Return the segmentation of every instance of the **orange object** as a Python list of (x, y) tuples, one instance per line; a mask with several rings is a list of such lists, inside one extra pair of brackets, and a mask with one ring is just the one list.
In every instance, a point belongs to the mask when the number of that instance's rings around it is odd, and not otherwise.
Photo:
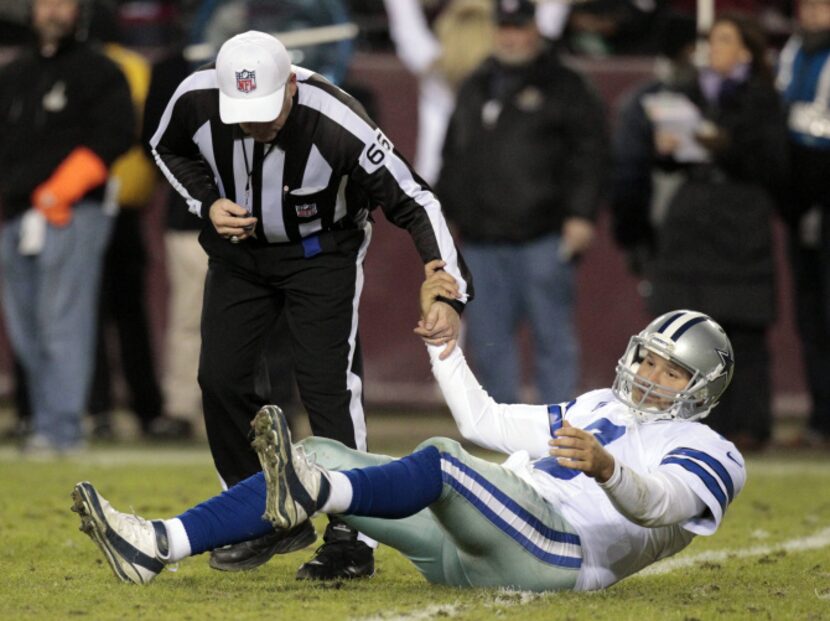
[(42, 212), (48, 221), (54, 226), (63, 227), (70, 223), (72, 205), (82, 198), (88, 191), (104, 183), (107, 178), (107, 167), (101, 158), (86, 147), (76, 147), (56, 169), (48, 180), (36, 188), (32, 195), (33, 206)]

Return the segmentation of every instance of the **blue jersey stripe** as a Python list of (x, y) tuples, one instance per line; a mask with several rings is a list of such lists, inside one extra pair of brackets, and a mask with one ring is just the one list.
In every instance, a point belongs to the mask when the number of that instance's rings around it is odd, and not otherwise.
[(554, 530), (546, 525), (518, 504), (476, 471), (460, 461), (453, 456), (443, 452), (441, 457), (461, 470), (489, 492), (498, 500), (545, 537), (558, 542), (580, 545), (580, 539), (578, 535)]
[[(568, 568), (578, 569), (582, 563), (582, 558), (555, 554), (541, 548), (515, 528), (477, 496), (460, 481), (448, 473), (443, 472), (444, 481), (472, 504), (478, 511), (503, 532), (509, 536), (534, 556), (547, 563)], [(563, 533), (550, 528), (514, 502), (502, 492), (481, 476), (448, 454), (442, 454), (442, 458), (461, 470), (466, 475), (472, 478), (502, 504), (517, 515), (545, 538), (558, 544), (569, 544), (580, 545), (579, 536), (568, 533)]]
[(549, 405), (547, 406), (549, 426), (551, 437), (555, 437), (555, 431), (562, 427), (563, 418), (561, 405)]
[(725, 511), (727, 504), (727, 499), (722, 489), (714, 477), (701, 466), (690, 459), (675, 457), (665, 457), (660, 464), (675, 464), (679, 465), (690, 472), (698, 476), (710, 492), (715, 498), (721, 507), (722, 511)]
[(726, 468), (716, 459), (708, 454), (698, 450), (686, 447), (682, 447), (671, 451), (668, 455), (681, 455), (691, 457), (703, 462), (709, 466), (720, 478), (727, 491), (728, 497), (730, 502), (734, 499), (735, 493), (733, 481)]
[(510, 525), (478, 498), (460, 482), (451, 475), (444, 480), (454, 489), (467, 500), (492, 523), (518, 543), (535, 557), (544, 562), (561, 567), (576, 569), (581, 568), (582, 558), (552, 554), (540, 548)]

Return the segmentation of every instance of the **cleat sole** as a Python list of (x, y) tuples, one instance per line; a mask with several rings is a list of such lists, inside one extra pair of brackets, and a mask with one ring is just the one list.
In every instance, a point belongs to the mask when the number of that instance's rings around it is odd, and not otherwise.
[(144, 582), (138, 574), (133, 578), (126, 573), (108, 545), (105, 534), (108, 527), (103, 517), (98, 515), (94, 507), (98, 503), (92, 500), (92, 495), (97, 495), (94, 489), (88, 482), (83, 482), (76, 485), (71, 494), (73, 501), (72, 511), (78, 513), (81, 518), (81, 524), (79, 530), (89, 536), (102, 552), (114, 574), (121, 582), (144, 584)]
[(285, 473), (290, 461), (290, 434), (284, 417), (276, 406), (263, 406), (252, 421), (255, 436), (252, 445), (259, 459), (266, 482), (266, 506), (263, 518), (271, 522), (275, 528), (288, 529), (297, 524), (298, 518), (295, 504), (288, 491)]

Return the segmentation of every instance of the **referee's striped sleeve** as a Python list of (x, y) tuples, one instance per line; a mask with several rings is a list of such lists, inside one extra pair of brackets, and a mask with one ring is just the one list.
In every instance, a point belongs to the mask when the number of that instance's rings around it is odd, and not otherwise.
[(428, 186), (414, 174), (409, 165), (394, 147), (388, 138), (360, 109), (348, 104), (342, 92), (325, 84), (313, 84), (316, 88), (301, 89), (299, 103), (316, 109), (335, 123), (356, 140), (338, 140), (336, 146), (350, 150), (346, 157), (356, 158), (358, 164), (351, 169), (350, 177), (368, 193), (373, 206), (380, 206), (389, 221), (409, 232), (423, 263), (439, 258), (447, 264), (444, 270), (451, 274), (458, 283), (462, 302), (466, 303), (473, 295), (471, 278), (455, 246), (438, 200)]
[[(200, 91), (215, 88), (216, 84), (215, 69), (206, 69), (194, 73), (187, 77), (176, 90), (160, 119), (159, 125), (150, 140), (151, 151), (157, 165), (173, 187), (187, 202), (189, 211), (201, 217), (206, 217), (208, 209), (221, 195), (217, 187), (212, 170), (202, 158), (198, 146), (193, 138), (200, 129), (196, 127), (193, 118), (188, 118), (187, 106), (182, 105), (185, 99)], [(204, 133), (210, 136), (210, 126), (205, 122)]]

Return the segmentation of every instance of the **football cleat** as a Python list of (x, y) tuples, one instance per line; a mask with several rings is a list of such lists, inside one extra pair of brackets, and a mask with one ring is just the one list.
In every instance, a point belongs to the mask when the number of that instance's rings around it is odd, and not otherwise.
[(316, 550), (314, 556), (300, 567), (296, 574), (297, 580), (333, 580), (363, 578), (374, 576), (374, 562), (373, 549), (363, 542), (357, 539), (357, 532), (343, 522), (335, 518), (331, 518), (324, 536), (324, 544)]
[(114, 509), (107, 500), (100, 496), (92, 484), (86, 481), (76, 484), (72, 492), (73, 503), (72, 510), (81, 516), (80, 530), (85, 533), (98, 545), (116, 576), (123, 582), (139, 584), (148, 584), (162, 571), (169, 557), (169, 546), (166, 529), (162, 521), (150, 521), (137, 516), (120, 512)]
[(285, 417), (278, 406), (266, 405), (260, 409), (252, 422), (254, 437), (252, 444), (261, 464), (266, 482), (266, 508), (263, 518), (271, 522), (275, 528), (290, 529), (311, 517), (327, 501), (330, 491), (330, 484), (328, 473), (311, 459), (300, 446), (292, 446), (290, 433)]

